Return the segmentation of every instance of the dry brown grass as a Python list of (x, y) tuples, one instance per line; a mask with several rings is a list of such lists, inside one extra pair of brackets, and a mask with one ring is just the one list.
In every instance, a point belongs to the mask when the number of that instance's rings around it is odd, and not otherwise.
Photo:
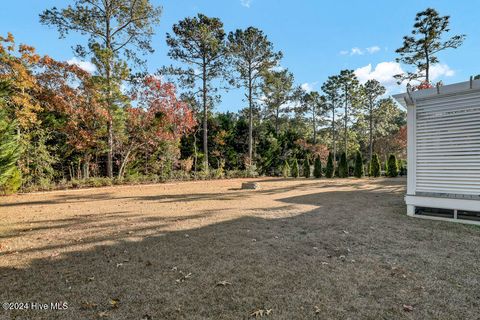
[[(480, 306), (480, 229), (462, 225), (408, 218), (403, 204), (404, 180), (308, 180), (256, 179), (262, 186), (261, 190), (238, 190), (243, 180), (232, 180), (108, 188), (21, 195), (0, 199), (0, 302), (68, 302), (69, 308), (64, 311), (0, 311), (1, 319), (246, 319), (255, 311), (262, 310), (264, 319), (477, 319)], [(412, 311), (405, 311), (403, 305), (412, 306)]]

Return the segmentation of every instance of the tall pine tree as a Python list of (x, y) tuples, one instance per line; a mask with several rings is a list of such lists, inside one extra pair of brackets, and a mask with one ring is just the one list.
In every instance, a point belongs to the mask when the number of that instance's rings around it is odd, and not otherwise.
[(262, 74), (266, 72), (277, 65), (282, 56), (281, 52), (275, 52), (273, 48), (273, 44), (268, 40), (266, 35), (259, 29), (253, 27), (249, 27), (244, 30), (238, 29), (234, 32), (229, 32), (227, 45), (234, 67), (238, 74), (238, 78), (234, 82), (244, 87), (246, 91), (245, 95), (248, 101), (249, 134), (248, 137), (248, 159), (251, 165), (253, 155), (253, 123), (255, 99), (257, 98), (259, 89), (262, 81)]
[(169, 57), (186, 65), (186, 68), (177, 68), (172, 66), (161, 70), (161, 73), (177, 76), (181, 84), (192, 89), (199, 94), (199, 98), (203, 111), (203, 152), (204, 170), (208, 171), (209, 164), (208, 121), (209, 113), (216, 98), (215, 94), (218, 90), (218, 86), (213, 85), (212, 81), (216, 79), (223, 79), (228, 78), (225, 60), (228, 54), (226, 43), (226, 36), (224, 30), (222, 21), (217, 18), (212, 18), (202, 14), (198, 14), (197, 16), (192, 18), (188, 17), (173, 25), (173, 34), (167, 33), (167, 44), (169, 47)]
[(445, 40), (443, 38), (444, 34), (450, 31), (450, 16), (440, 16), (438, 12), (432, 8), (428, 8), (416, 14), (415, 21), (411, 35), (403, 38), (403, 46), (395, 51), (401, 56), (396, 61), (415, 67), (415, 71), (396, 75), (395, 76), (399, 83), (405, 80), (422, 80), (429, 84), (431, 78), (430, 69), (435, 64), (439, 62), (437, 55), (439, 52), (449, 48), (458, 48), (464, 41), (466, 35), (455, 35)]
[(119, 108), (122, 98), (122, 83), (128, 80), (129, 70), (137, 66), (144, 65), (145, 61), (139, 55), (146, 53), (150, 53), (154, 51), (151, 45), (155, 25), (159, 24), (162, 9), (151, 4), (149, 0), (110, 0), (106, 1), (98, 0), (75, 0), (72, 5), (60, 10), (55, 7), (43, 11), (40, 15), (40, 23), (56, 27), (62, 39), (71, 31), (88, 36), (88, 49), (81, 45), (75, 46), (75, 54), (84, 58), (90, 55), (105, 88), (104, 98), (108, 105), (109, 116), (107, 138), (108, 142), (107, 155), (107, 175), (113, 178), (113, 168), (115, 119), (119, 117)]

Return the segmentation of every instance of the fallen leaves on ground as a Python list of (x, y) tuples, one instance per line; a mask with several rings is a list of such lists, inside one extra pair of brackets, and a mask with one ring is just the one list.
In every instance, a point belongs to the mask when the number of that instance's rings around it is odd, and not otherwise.
[(181, 276), (179, 279), (176, 279), (176, 282), (179, 283), (183, 282), (188, 279), (191, 278), (192, 274), (193, 273), (190, 273), (186, 274), (181, 271), (178, 272), (182, 275)]
[(110, 302), (109, 300), (111, 308), (114, 309), (118, 308), (118, 306), (119, 300), (117, 299), (110, 299)]
[(413, 311), (414, 309), (414, 307), (413, 306), (404, 304), (403, 307), (404, 311), (409, 312)]
[(250, 317), (254, 317), (256, 318), (270, 315), (272, 313), (273, 309), (260, 309), (255, 311), (250, 314)]
[(227, 281), (224, 280), (222, 281), (217, 282), (216, 286), (224, 286), (231, 285), (231, 283)]

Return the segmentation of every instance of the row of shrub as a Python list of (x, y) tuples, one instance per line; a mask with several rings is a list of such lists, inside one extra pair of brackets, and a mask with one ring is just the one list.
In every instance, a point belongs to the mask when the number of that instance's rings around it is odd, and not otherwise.
[(153, 174), (151, 175), (144, 175), (136, 174), (128, 175), (124, 178), (92, 177), (87, 179), (73, 179), (71, 180), (63, 179), (57, 182), (43, 181), (36, 185), (26, 187), (21, 189), (22, 192), (49, 191), (54, 190), (75, 189), (121, 185), (152, 184), (179, 181), (212, 180), (221, 179), (246, 178), (252, 178), (257, 176), (256, 170), (249, 168), (246, 170), (228, 170), (224, 171), (220, 169), (214, 169), (207, 172), (203, 171), (197, 172), (188, 172), (181, 170), (175, 170), (167, 177)]
[[(380, 177), (382, 174), (382, 167), (379, 158), (377, 154), (373, 154), (367, 170), (365, 170), (364, 160), (361, 153), (357, 152), (356, 154), (353, 168), (349, 167), (346, 155), (345, 153), (342, 154), (336, 168), (335, 167), (332, 153), (329, 153), (325, 169), (322, 167), (322, 163), (320, 157), (315, 157), (313, 165), (313, 176), (320, 179), (323, 175), (327, 178), (332, 178), (337, 177), (342, 178), (346, 178), (353, 175), (354, 177), (361, 178), (366, 174), (371, 177)], [(281, 171), (283, 177), (291, 177), (298, 178), (300, 175), (308, 179), (311, 175), (311, 164), (309, 159), (304, 159), (302, 167), (302, 174), (301, 174), (298, 161), (295, 157), (291, 162), (291, 166), (287, 159), (284, 163)], [(406, 175), (407, 171), (403, 161), (398, 161), (395, 155), (391, 154), (385, 164), (385, 170), (383, 174), (388, 177), (394, 177)]]
[[(123, 178), (92, 177), (87, 179), (71, 179), (73, 180), (62, 179), (55, 183), (45, 180), (33, 186), (24, 187), (21, 191), (26, 192), (84, 188), (109, 186), (116, 185), (162, 183), (172, 181), (206, 180), (240, 178), (250, 178), (258, 176), (256, 166), (247, 166), (247, 170), (223, 170), (223, 167), (209, 171), (189, 172), (182, 170), (172, 170), (168, 176), (153, 175), (128, 174)], [(343, 153), (335, 169), (334, 166), (333, 156), (330, 152), (325, 166), (322, 165), (322, 161), (319, 157), (315, 157), (313, 163), (313, 177), (318, 178), (324, 177), (328, 178), (332, 178), (336, 177), (343, 178), (354, 176), (359, 178), (364, 176), (366, 170), (369, 177), (378, 177), (382, 175), (382, 167), (378, 155), (374, 154), (367, 170), (364, 169), (364, 161), (360, 152), (357, 152), (353, 167), (348, 167), (347, 156)], [(311, 163), (308, 159), (304, 159), (301, 168), (296, 157), (290, 161), (285, 161), (280, 173), (285, 177), (292, 177), (296, 178), (301, 175), (309, 179), (312, 173)], [(395, 155), (391, 155), (385, 165), (385, 169), (384, 174), (389, 177), (393, 177), (406, 174), (406, 170), (403, 163), (397, 160)]]

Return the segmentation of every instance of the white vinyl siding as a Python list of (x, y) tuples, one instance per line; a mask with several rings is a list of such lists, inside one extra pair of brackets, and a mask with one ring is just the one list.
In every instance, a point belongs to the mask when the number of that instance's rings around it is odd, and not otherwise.
[(416, 192), (471, 195), (480, 195), (480, 91), (445, 95), (416, 100), (416, 140), (415, 144), (416, 158), (416, 175), (415, 186)]

